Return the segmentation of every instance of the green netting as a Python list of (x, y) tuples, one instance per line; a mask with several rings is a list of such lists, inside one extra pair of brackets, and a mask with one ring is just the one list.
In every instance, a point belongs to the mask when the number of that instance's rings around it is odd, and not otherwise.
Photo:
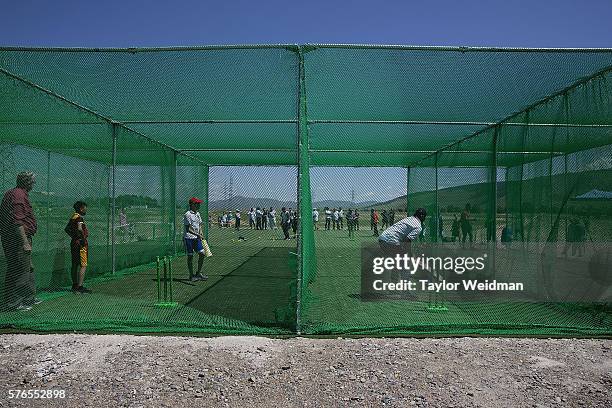
[[(327, 334), (331, 333), (609, 335), (612, 331), (610, 313), (610, 249), (612, 213), (612, 50), (546, 50), (324, 45), (273, 45), (140, 49), (48, 49), (0, 48), (0, 148), (3, 192), (13, 187), (19, 171), (34, 171), (38, 179), (30, 198), (38, 224), (32, 255), (38, 296), (45, 301), (28, 311), (11, 311), (6, 304), (19, 289), (5, 283), (7, 259), (0, 259), (0, 325), (22, 329), (285, 334)], [(445, 245), (457, 251), (491, 253), (493, 267), (491, 276), (525, 281), (540, 292), (525, 294), (540, 300), (494, 298), (464, 299), (451, 295), (367, 302), (360, 296), (361, 246), (376, 243), (370, 210), (385, 211), (386, 226), (423, 207), (429, 212), (418, 245)], [(70, 293), (70, 241), (63, 230), (75, 200), (87, 201), (90, 252), (86, 283), (95, 293), (81, 296)], [(190, 282), (186, 264), (183, 219), (189, 197), (202, 198), (203, 231), (214, 255), (203, 262), (207, 282)], [(173, 306), (159, 306), (156, 258), (168, 256), (173, 267)], [(360, 210), (360, 228), (349, 233), (346, 227), (326, 230), (324, 207)], [(268, 209), (266, 226), (249, 225), (250, 208)], [(287, 240), (281, 225), (281, 207), (292, 208)], [(241, 229), (236, 228), (235, 210), (241, 211)], [(313, 221), (313, 207), (320, 212), (318, 224)]]

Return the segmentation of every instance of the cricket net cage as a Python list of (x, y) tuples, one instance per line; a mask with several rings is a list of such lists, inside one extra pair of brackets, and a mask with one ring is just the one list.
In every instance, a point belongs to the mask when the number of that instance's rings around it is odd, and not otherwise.
[[(14, 187), (17, 173), (33, 171), (37, 180), (29, 196), (38, 225), (31, 253), (37, 296), (43, 302), (26, 311), (5, 306), (25, 287), (5, 277), (14, 253), (0, 254), (0, 326), (12, 330), (293, 335), (479, 335), (606, 336), (611, 335), (612, 231), (612, 49), (533, 49), (309, 44), (105, 49), (0, 47), (0, 147), (3, 193)], [(364, 300), (360, 294), (362, 245), (376, 242), (370, 211), (385, 212), (385, 224), (399, 221), (419, 208), (428, 210), (419, 242), (449, 244), (491, 254), (495, 264), (490, 278), (521, 280), (534, 292), (523, 299), (488, 296), (468, 298), (439, 294), (401, 299)], [(78, 199), (87, 202), (86, 224), (90, 233), (85, 284), (93, 294), (72, 294), (70, 239), (63, 230)], [(190, 197), (202, 198), (203, 233), (214, 256), (202, 260), (206, 281), (188, 279), (183, 218)], [(358, 209), (361, 223), (350, 236), (345, 225), (325, 228), (325, 208)], [(466, 208), (471, 217), (469, 228), (459, 225)], [(285, 229), (282, 208), (292, 217)]]

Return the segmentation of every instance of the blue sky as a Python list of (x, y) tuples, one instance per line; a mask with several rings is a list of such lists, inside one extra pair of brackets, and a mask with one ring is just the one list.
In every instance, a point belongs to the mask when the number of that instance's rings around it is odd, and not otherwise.
[(548, 47), (612, 47), (612, 0), (561, 0), (421, 1), (398, 0), (392, 1), (334, 0), (284, 1), (272, 0), (176, 1), (117, 1), (33, 0), (3, 1), (0, 17), (0, 41), (3, 45), (112, 47), (263, 43), (367, 43), (433, 45)]
[[(74, 46), (93, 47), (180, 46), (214, 44), (294, 43), (348, 43), (525, 47), (612, 47), (612, 0), (577, 1), (563, 0), (522, 1), (378, 1), (260, 1), (248, 0), (158, 2), (154, 1), (27, 1), (3, 1), (0, 17), (0, 46)], [(350, 199), (352, 188), (356, 189), (356, 201), (375, 199), (386, 200), (406, 193), (405, 171), (401, 169), (314, 169), (312, 182), (315, 199)], [(295, 169), (249, 169), (233, 168), (232, 172), (238, 194), (248, 196), (268, 195), (277, 198), (290, 198), (293, 194), (293, 183), (275, 184), (269, 180), (290, 180)], [(211, 192), (220, 191), (229, 178), (230, 170), (219, 168), (211, 182)], [(473, 173), (474, 183), (481, 177)], [(465, 177), (457, 172), (457, 181)], [(448, 184), (457, 184), (449, 178)]]

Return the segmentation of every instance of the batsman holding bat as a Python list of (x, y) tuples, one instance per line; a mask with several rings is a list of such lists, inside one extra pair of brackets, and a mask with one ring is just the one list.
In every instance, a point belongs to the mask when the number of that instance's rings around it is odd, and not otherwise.
[[(202, 234), (202, 219), (199, 210), (202, 200), (192, 196), (189, 201), (189, 209), (184, 215), (184, 220), (185, 230), (184, 239), (187, 256), (187, 264), (189, 272), (189, 277), (190, 281), (205, 280), (209, 278), (201, 273), (204, 259), (206, 257), (212, 256), (210, 249)], [(194, 252), (198, 252), (198, 267), (197, 274), (193, 274), (193, 260)]]

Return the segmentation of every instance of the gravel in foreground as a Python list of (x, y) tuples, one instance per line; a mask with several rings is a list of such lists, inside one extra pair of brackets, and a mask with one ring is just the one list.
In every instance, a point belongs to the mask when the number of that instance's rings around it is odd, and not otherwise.
[[(313, 339), (297, 338), (285, 340), (254, 337), (228, 337), (206, 338), (135, 336), (124, 335), (0, 335), (0, 406), (55, 407), (361, 407), (612, 407), (612, 340), (588, 339), (520, 339), (498, 338), (399, 339)], [(9, 399), (11, 390), (65, 390), (66, 399)]]

